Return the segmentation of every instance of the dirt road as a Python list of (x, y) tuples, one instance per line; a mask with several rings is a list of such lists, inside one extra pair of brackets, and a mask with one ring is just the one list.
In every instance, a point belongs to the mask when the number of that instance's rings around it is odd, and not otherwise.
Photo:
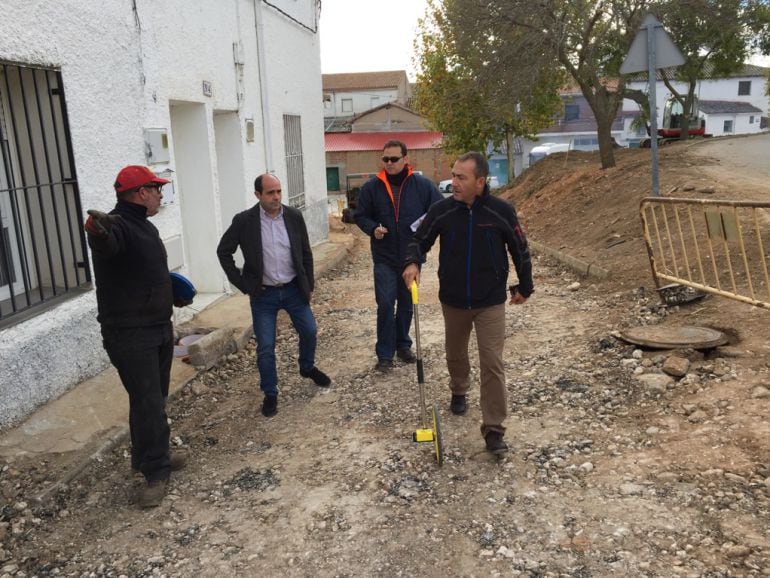
[(361, 237), (351, 261), (318, 283), (315, 308), (320, 328), (318, 364), (333, 377), (333, 388), (323, 392), (296, 373), (296, 336), (283, 319), (278, 348), (281, 393), (277, 417), (261, 417), (253, 345), (192, 384), (169, 407), (175, 443), (191, 453), (190, 465), (172, 478), (170, 494), (159, 509), (143, 512), (133, 505), (127, 448), (122, 446), (43, 507), (29, 501), (45, 478), (45, 464), (17, 462), (3, 466), (0, 487), (6, 500), (0, 520), (0, 576), (525, 576), (529, 577), (668, 576), (716, 577), (770, 575), (770, 458), (766, 417), (770, 402), (767, 342), (756, 336), (707, 353), (688, 352), (690, 367), (680, 380), (664, 376), (659, 369), (671, 352), (640, 351), (613, 336), (630, 325), (702, 319), (723, 306), (713, 300), (682, 310), (663, 308), (648, 291), (592, 285), (538, 258), (535, 263), (537, 292), (525, 306), (507, 308), (506, 366), (509, 386), (508, 457), (499, 461), (484, 451), (479, 429), (478, 388), (472, 389), (468, 416), (451, 416), (434, 262), (426, 266), (421, 294), (421, 324), (428, 399), (440, 404), (447, 460), (439, 470), (428, 445), (413, 444), (411, 436), (419, 421), (415, 366), (401, 365), (385, 377), (373, 370), (375, 311), (367, 241)]
[(706, 140), (697, 143), (691, 149), (694, 154), (710, 157), (715, 162), (706, 164), (703, 168), (705, 174), (723, 182), (731, 182), (735, 188), (745, 187), (751, 190), (760, 192), (760, 197), (766, 197), (768, 193), (767, 185), (770, 180), (770, 164), (768, 160), (770, 152), (770, 134), (764, 133), (734, 138)]

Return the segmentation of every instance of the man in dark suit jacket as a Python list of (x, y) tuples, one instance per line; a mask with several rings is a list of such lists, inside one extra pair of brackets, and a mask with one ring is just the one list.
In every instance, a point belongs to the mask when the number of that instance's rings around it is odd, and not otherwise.
[[(275, 358), (276, 326), (277, 313), (281, 309), (286, 310), (299, 336), (299, 374), (312, 380), (320, 387), (330, 386), (330, 379), (314, 365), (317, 337), (317, 325), (310, 307), (310, 302), (314, 286), (313, 257), (302, 212), (281, 203), (281, 182), (272, 174), (263, 174), (256, 178), (254, 186), (258, 204), (236, 215), (218, 245), (217, 254), (221, 265), (231, 283), (250, 298), (254, 331), (257, 344), (257, 365), (260, 375), (260, 385), (264, 395), (262, 413), (267, 417), (277, 414), (278, 381)], [(239, 246), (244, 258), (243, 270), (237, 269), (233, 256)]]

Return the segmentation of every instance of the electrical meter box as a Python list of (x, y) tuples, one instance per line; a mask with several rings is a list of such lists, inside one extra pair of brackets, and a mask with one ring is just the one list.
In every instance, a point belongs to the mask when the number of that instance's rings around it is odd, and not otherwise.
[(169, 162), (170, 158), (169, 150), (168, 133), (166, 129), (145, 129), (144, 133), (147, 164), (149, 165)]

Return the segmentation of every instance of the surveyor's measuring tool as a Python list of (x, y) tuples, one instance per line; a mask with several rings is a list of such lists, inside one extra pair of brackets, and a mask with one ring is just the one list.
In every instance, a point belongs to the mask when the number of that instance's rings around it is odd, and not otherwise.
[(443, 466), (443, 445), (439, 411), (435, 405), (431, 406), (430, 417), (429, 421), (426, 406), (424, 388), (424, 369), (421, 348), (419, 322), (419, 300), (417, 283), (413, 281), (410, 288), (414, 313), (414, 326), (415, 330), (417, 379), (418, 383), (422, 424), (422, 428), (416, 430), (413, 436), (415, 442), (433, 442), (436, 459), (439, 466)]

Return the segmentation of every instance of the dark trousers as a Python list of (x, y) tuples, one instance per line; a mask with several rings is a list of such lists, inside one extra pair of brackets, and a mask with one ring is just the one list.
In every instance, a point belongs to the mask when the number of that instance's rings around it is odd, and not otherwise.
[(169, 444), (170, 430), (165, 409), (166, 399), (168, 395), (171, 365), (173, 358), (173, 330), (170, 322), (164, 325), (130, 328), (119, 328), (101, 327), (104, 347), (117, 371), (128, 394), (130, 403), (129, 420), (131, 440), (131, 457), (132, 467), (140, 471), (148, 481), (168, 478), (170, 471)]
[(409, 334), (413, 313), (411, 294), (401, 276), (401, 269), (382, 263), (374, 263), (374, 277), (375, 295), (377, 306), (377, 340), (375, 348), (378, 359), (392, 360), (397, 349), (411, 349), (412, 341)]

